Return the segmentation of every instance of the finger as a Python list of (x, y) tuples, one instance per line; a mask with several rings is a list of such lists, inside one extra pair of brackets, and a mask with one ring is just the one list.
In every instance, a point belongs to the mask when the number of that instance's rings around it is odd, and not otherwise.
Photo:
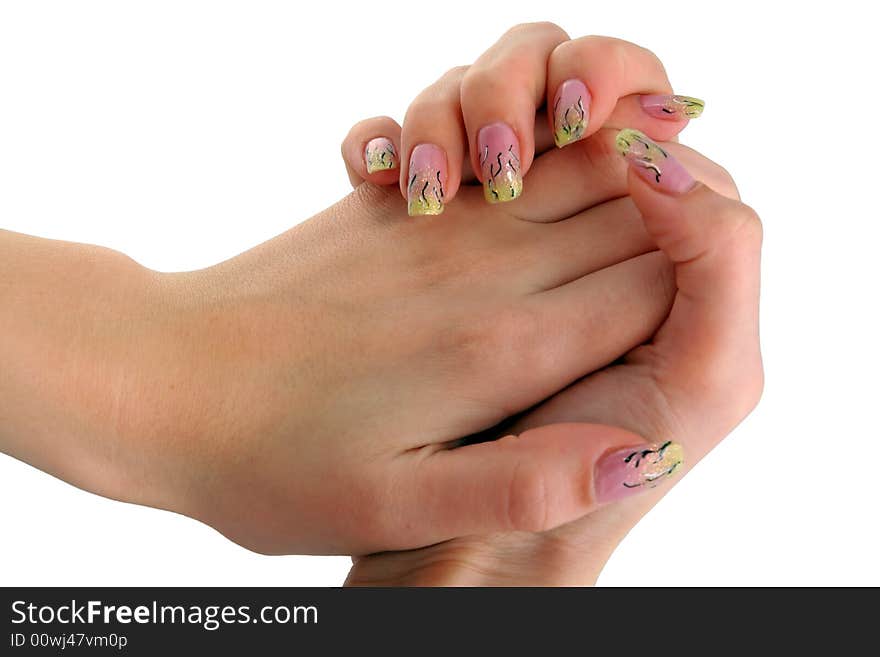
[(546, 82), (547, 60), (551, 52), (569, 37), (562, 29), (552, 23), (532, 23), (518, 26), (508, 31), (468, 69), (461, 83), (461, 108), (467, 131), (471, 164), (483, 185), (486, 200), (493, 203), (509, 201), (519, 197), (522, 191), (522, 178), (529, 169), (535, 152), (534, 128), (536, 109), (544, 103)]
[[(645, 229), (640, 213), (629, 197), (622, 197), (596, 206), (565, 221), (536, 226), (526, 234), (530, 238), (523, 241), (528, 252), (523, 254), (511, 253), (520, 262), (523, 286), (528, 292), (540, 292), (555, 288), (592, 273), (649, 252), (656, 251), (656, 245)], [(532, 261), (540, 263), (532, 268), (522, 267), (523, 263)]]
[[(534, 193), (521, 199), (516, 205), (510, 206), (510, 214), (524, 220), (540, 223), (553, 222), (575, 216), (586, 209), (628, 195), (627, 178), (627, 166), (616, 149), (617, 130), (603, 129), (574, 146), (552, 150), (535, 161), (529, 176), (529, 184)], [(674, 145), (683, 160), (696, 178), (712, 185), (721, 184), (725, 191), (736, 190), (730, 178), (723, 169), (695, 151)]]
[(633, 128), (645, 133), (656, 141), (672, 141), (687, 126), (688, 122), (701, 116), (705, 106), (705, 102), (697, 98), (679, 95), (662, 94), (658, 95), (635, 95), (621, 97), (603, 126), (616, 129)]
[(413, 101), (406, 113), (401, 138), (405, 161), (401, 171), (400, 182), (401, 190), (408, 203), (409, 212), (411, 216), (440, 214), (457, 192), (461, 178), (461, 167), (466, 147), (460, 104), (460, 85), (467, 67), (458, 67), (450, 70), (436, 82), (427, 88)]
[(400, 125), (389, 117), (375, 117), (359, 122), (353, 126), (343, 141), (341, 150), (349, 178), (353, 187), (365, 181), (380, 185), (389, 185), (399, 182)]
[[(707, 390), (718, 393), (762, 384), (753, 374), (761, 370), (758, 334), (761, 222), (752, 209), (697, 182), (672, 154), (640, 133), (624, 129), (618, 137), (618, 146), (631, 167), (629, 180), (631, 196), (644, 217), (646, 230), (674, 265), (677, 294), (669, 317), (655, 338), (654, 344), (664, 355), (664, 376), (675, 381), (678, 388), (692, 394), (694, 400), (704, 397)], [(755, 403), (754, 395), (746, 394), (747, 403)], [(738, 372), (746, 375), (742, 381), (737, 378)], [(712, 372), (711, 381), (707, 381), (706, 372)]]
[[(546, 109), (542, 108), (536, 114), (534, 125), (535, 153), (536, 158), (550, 150), (555, 148), (553, 135), (548, 124)], [(479, 181), (472, 167), (469, 155), (466, 152), (462, 166), (462, 171), (461, 184), (471, 184)], [(621, 124), (621, 128), (624, 125), (630, 124)]]
[[(459, 360), (449, 361), (447, 385), (456, 390), (457, 394), (497, 411), (497, 421), (518, 413), (557, 392), (588, 373), (606, 365), (650, 338), (668, 313), (674, 293), (671, 265), (661, 253), (654, 251), (617, 264), (548, 291), (517, 297), (498, 306), (490, 321), (465, 323), (450, 327), (449, 332), (458, 343), (483, 345), (479, 354), (464, 348)], [(495, 381), (496, 385), (488, 389), (479, 381)]]
[(669, 140), (685, 127), (689, 119), (697, 117), (702, 110), (702, 101), (672, 94), (671, 86), (662, 63), (651, 51), (626, 41), (609, 37), (591, 36), (563, 42), (551, 53), (548, 63), (548, 89), (547, 106), (551, 109), (549, 117), (557, 146), (562, 147), (587, 137), (601, 128), (615, 113), (615, 119), (628, 121), (624, 125), (641, 129), (656, 139)]
[[(520, 370), (528, 373), (528, 380), (543, 400), (578, 379), (610, 363), (620, 355), (647, 341), (668, 314), (675, 292), (671, 267), (666, 257), (657, 250), (619, 263), (550, 290), (529, 297), (524, 301), (525, 310), (546, 319), (541, 332), (543, 343), (533, 347), (531, 355), (523, 355), (524, 366)], [(519, 385), (525, 393), (531, 387), (522, 381)], [(509, 393), (510, 399), (516, 399), (517, 392)]]
[(556, 424), (528, 430), (518, 436), (437, 452), (419, 461), (417, 468), (412, 468), (414, 494), (405, 501), (404, 517), (418, 518), (419, 530), (433, 532), (430, 538), (434, 542), (451, 537), (500, 531), (545, 531), (579, 518), (602, 505), (655, 486), (677, 471), (682, 461), (681, 447), (673, 443), (651, 445), (639, 436), (619, 428), (587, 424)]

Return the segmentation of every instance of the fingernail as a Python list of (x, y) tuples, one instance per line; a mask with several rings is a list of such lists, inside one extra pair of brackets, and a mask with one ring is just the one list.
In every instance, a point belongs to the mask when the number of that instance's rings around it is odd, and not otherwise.
[(413, 150), (410, 157), (407, 188), (408, 212), (410, 216), (437, 215), (444, 211), (444, 191), (447, 179), (447, 158), (444, 150), (434, 144), (419, 144)]
[(370, 174), (380, 171), (397, 169), (399, 164), (397, 155), (395, 151), (393, 143), (388, 138), (382, 137), (378, 137), (371, 140), (366, 144), (364, 156), (365, 157), (367, 173)]
[(646, 489), (655, 487), (678, 470), (683, 463), (683, 449), (680, 444), (668, 441), (658, 446), (654, 445), (620, 449), (604, 456), (596, 465), (594, 484), (597, 502), (601, 504), (612, 502), (633, 495)]
[(656, 118), (671, 120), (676, 120), (697, 118), (702, 114), (705, 104), (702, 100), (688, 96), (676, 95), (641, 95), (640, 102), (645, 112)]
[(694, 187), (695, 181), (685, 168), (659, 145), (637, 130), (625, 129), (619, 132), (616, 137), (616, 147), (640, 176), (663, 191), (678, 194), (685, 193)]
[(553, 105), (554, 139), (557, 147), (562, 147), (583, 138), (589, 119), (589, 111), (591, 100), (591, 95), (583, 82), (577, 79), (570, 79), (563, 82), (557, 90)]
[(488, 202), (495, 203), (510, 201), (520, 196), (523, 188), (521, 173), (521, 163), (518, 139), (510, 126), (499, 122), (484, 127), (479, 131), (477, 140), (480, 156), (480, 163), (485, 197)]

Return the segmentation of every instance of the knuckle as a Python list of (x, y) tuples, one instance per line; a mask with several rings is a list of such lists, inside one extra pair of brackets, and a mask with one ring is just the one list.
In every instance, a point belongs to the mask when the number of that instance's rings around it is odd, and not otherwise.
[(634, 46), (629, 42), (614, 37), (604, 36), (589, 36), (577, 41), (577, 48), (582, 53), (586, 50), (591, 58), (601, 59), (604, 68), (608, 68), (619, 78), (625, 69), (625, 65), (627, 56)]
[(429, 87), (417, 96), (408, 107), (405, 117), (404, 124), (405, 128), (410, 126), (414, 119), (421, 117), (429, 117), (442, 109), (443, 105), (433, 87)]
[(728, 362), (726, 368), (720, 368), (717, 373), (705, 375), (704, 380), (709, 392), (707, 402), (726, 408), (731, 424), (737, 423), (750, 414), (758, 404), (763, 394), (765, 378), (759, 350), (755, 349), (754, 354), (738, 355), (735, 362)]
[(485, 98), (495, 98), (507, 88), (508, 83), (489, 66), (472, 66), (463, 76), (460, 89), (460, 94), (463, 111), (468, 111), (471, 101), (479, 101)]
[(642, 46), (628, 42), (624, 42), (626, 45), (626, 49), (631, 49), (636, 52), (638, 52), (645, 58), (646, 62), (650, 62), (655, 67), (665, 75), (665, 66), (659, 56), (651, 50)]
[(544, 531), (547, 527), (548, 511), (547, 480), (543, 471), (540, 467), (522, 459), (514, 469), (509, 482), (506, 500), (506, 518), (510, 528), (514, 530), (534, 532)]
[(736, 201), (740, 201), (741, 197), (737, 186), (733, 177), (727, 169), (715, 162), (711, 162), (709, 176), (710, 186), (718, 193), (726, 197)]
[(532, 22), (520, 23), (509, 29), (504, 36), (527, 36), (546, 35), (549, 37), (554, 37), (560, 40), (566, 40), (570, 37), (565, 30), (555, 23), (547, 21)]
[(763, 240), (763, 226), (760, 218), (756, 211), (749, 206), (742, 203), (737, 203), (728, 210), (729, 215), (725, 217), (739, 241), (747, 248), (752, 249), (759, 249)]
[(744, 389), (744, 414), (750, 413), (758, 404), (762, 398), (765, 384), (765, 376), (763, 367), (759, 357), (757, 365), (752, 370), (747, 383)]
[(449, 69), (439, 78), (438, 82), (445, 84), (459, 84), (466, 74), (470, 67), (467, 65), (458, 65), (460, 66), (455, 66)]
[(479, 319), (469, 318), (465, 321), (458, 322), (455, 328), (447, 332), (452, 342), (448, 347), (454, 354), (453, 360), (456, 369), (476, 368), (483, 378), (497, 376), (507, 371), (513, 362), (524, 369), (543, 367), (542, 361), (547, 350), (541, 348), (541, 326), (543, 321), (539, 313), (524, 307), (499, 309), (485, 315)]

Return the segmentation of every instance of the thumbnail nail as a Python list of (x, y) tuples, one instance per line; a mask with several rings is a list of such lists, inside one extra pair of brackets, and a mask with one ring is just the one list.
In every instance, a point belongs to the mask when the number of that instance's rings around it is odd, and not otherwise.
[(663, 191), (675, 194), (680, 194), (688, 191), (695, 185), (695, 181), (685, 168), (664, 149), (641, 132), (631, 129), (624, 129), (619, 132), (616, 138), (616, 147), (640, 176)]
[(675, 473), (683, 463), (683, 447), (677, 443), (668, 441), (659, 445), (650, 445), (616, 450), (604, 456), (596, 465), (594, 484), (597, 502), (601, 504), (612, 502), (635, 494), (643, 490), (653, 488)]

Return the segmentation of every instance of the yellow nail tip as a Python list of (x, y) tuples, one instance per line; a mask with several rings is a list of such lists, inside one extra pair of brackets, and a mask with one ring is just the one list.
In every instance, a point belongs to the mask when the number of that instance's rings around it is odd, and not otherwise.
[(625, 156), (631, 151), (633, 142), (638, 142), (649, 144), (653, 143), (645, 134), (635, 129), (625, 128), (618, 132), (615, 139), (615, 144), (616, 148), (621, 155)]
[(645, 485), (652, 487), (660, 481), (677, 473), (684, 464), (684, 450), (682, 445), (671, 441), (667, 441), (658, 447), (641, 452), (651, 458), (646, 458), (640, 471), (640, 475)]
[(408, 214), (410, 217), (425, 216), (434, 216), (442, 214), (445, 210), (445, 206), (438, 207), (420, 207), (416, 208), (410, 207), (408, 209)]
[(557, 132), (554, 136), (555, 145), (560, 148), (580, 140), (583, 136), (577, 136), (570, 134), (560, 134)]
[(376, 138), (368, 143), (365, 149), (366, 172), (370, 174), (386, 170), (398, 169), (398, 159), (393, 144), (387, 138)]
[(705, 101), (698, 98), (688, 96), (676, 95), (672, 98), (675, 102), (682, 106), (682, 113), (689, 118), (698, 118), (703, 112), (705, 108)]
[(484, 184), (484, 198), (491, 204), (498, 204), (512, 201), (520, 197), (523, 191), (523, 184), (521, 178), (517, 177), (514, 179), (508, 179), (502, 184)]
[(367, 173), (370, 174), (375, 173), (381, 171), (398, 169), (397, 164), (398, 163), (395, 162), (391, 163), (382, 163), (376, 164), (368, 163), (367, 168)]

